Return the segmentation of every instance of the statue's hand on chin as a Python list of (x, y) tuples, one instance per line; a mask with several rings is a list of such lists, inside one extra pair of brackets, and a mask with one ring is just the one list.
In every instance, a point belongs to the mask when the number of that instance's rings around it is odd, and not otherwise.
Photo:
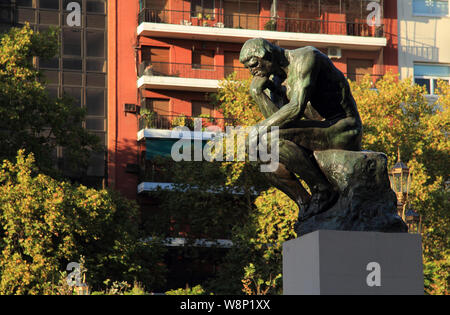
[(250, 91), (253, 96), (256, 96), (261, 94), (262, 92), (263, 94), (264, 89), (268, 88), (271, 83), (273, 84), (269, 79), (268, 77), (264, 76), (254, 76), (250, 86)]

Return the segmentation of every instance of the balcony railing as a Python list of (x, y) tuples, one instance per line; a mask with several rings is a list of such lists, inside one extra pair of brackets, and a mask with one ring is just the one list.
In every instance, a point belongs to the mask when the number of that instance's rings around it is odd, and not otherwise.
[(243, 80), (250, 77), (250, 73), (248, 69), (244, 67), (218, 66), (212, 65), (189, 64), (179, 63), (157, 62), (153, 62), (143, 61), (139, 67), (139, 76), (147, 75), (152, 76), (166, 76), (171, 77), (192, 78), (203, 79), (220, 80), (235, 72), (237, 80)]
[(194, 119), (198, 118), (202, 118), (202, 124), (201, 126), (203, 132), (207, 127), (216, 126), (220, 128), (220, 130), (224, 131), (226, 126), (231, 126), (235, 124), (235, 119), (223, 118), (211, 117), (206, 115), (202, 115), (197, 117), (181, 115), (162, 115), (152, 112), (153, 113), (141, 115), (139, 122), (139, 130), (147, 128), (157, 129), (170, 130), (178, 126), (184, 126), (188, 128), (192, 131), (194, 131)]
[(150, 159), (142, 158), (139, 171), (139, 178), (141, 182), (153, 182), (168, 183), (172, 183), (175, 176), (173, 164), (175, 162), (169, 158), (164, 159), (162, 158), (148, 160)]
[(365, 20), (357, 21), (335, 21), (323, 19), (310, 19), (275, 17), (266, 17), (257, 15), (239, 14), (228, 15), (224, 14), (214, 14), (213, 17), (206, 18), (201, 15), (193, 17), (191, 11), (161, 10), (146, 8), (141, 11), (139, 15), (139, 23), (148, 22), (156, 23), (177, 24), (192, 26), (202, 26), (209, 27), (245, 29), (300, 33), (326, 34), (371, 37), (384, 37), (384, 26), (369, 26)]

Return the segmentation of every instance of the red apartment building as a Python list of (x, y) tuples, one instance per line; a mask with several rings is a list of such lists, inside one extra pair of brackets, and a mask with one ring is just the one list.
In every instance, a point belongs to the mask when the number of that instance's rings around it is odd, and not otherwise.
[[(251, 38), (262, 37), (284, 48), (293, 49), (309, 45), (314, 46), (330, 56), (335, 65), (352, 80), (358, 79), (365, 74), (370, 74), (375, 79), (388, 71), (398, 73), (397, 30), (397, 0), (311, 0), (126, 0), (109, 0), (107, 9), (108, 23), (108, 96), (107, 139), (108, 151), (107, 164), (108, 184), (133, 199), (138, 199), (145, 209), (145, 192), (150, 191), (158, 186), (170, 188), (170, 179), (154, 176), (142, 176), (142, 168), (146, 167), (148, 160), (168, 148), (175, 139), (170, 139), (170, 130), (175, 124), (176, 119), (203, 115), (220, 118), (220, 114), (209, 102), (208, 94), (217, 90), (219, 80), (235, 71), (238, 79), (249, 77), (249, 73), (239, 62), (239, 52), (244, 42)], [(380, 22), (379, 26), (368, 26), (367, 17), (373, 10), (373, 4), (379, 6)], [(138, 113), (138, 107), (154, 113), (149, 124), (143, 124)], [(366, 9), (371, 2), (371, 10)]]
[[(138, 193), (154, 187), (150, 182), (142, 182), (136, 172), (143, 149), (142, 142), (167, 138), (167, 131), (176, 117), (183, 115), (189, 117), (204, 115), (221, 116), (209, 103), (207, 94), (216, 91), (219, 81), (232, 72), (237, 72), (237, 78), (247, 78), (250, 74), (239, 62), (239, 53), (243, 43), (250, 38), (259, 37), (265, 38), (285, 48), (291, 49), (309, 45), (315, 46), (330, 56), (337, 67), (351, 79), (357, 79), (366, 72), (375, 78), (389, 71), (398, 73), (397, 48), (397, 1), (333, 0), (280, 0), (139, 0), (129, 1), (111, 0), (108, 4), (108, 109), (107, 125), (109, 154), (107, 162), (108, 184), (134, 199)], [(145, 129), (133, 107), (127, 104), (146, 107), (155, 113), (153, 127)], [(367, 10), (367, 6), (371, 1), (380, 4), (381, 26), (371, 26), (367, 25), (367, 17), (371, 10)]]

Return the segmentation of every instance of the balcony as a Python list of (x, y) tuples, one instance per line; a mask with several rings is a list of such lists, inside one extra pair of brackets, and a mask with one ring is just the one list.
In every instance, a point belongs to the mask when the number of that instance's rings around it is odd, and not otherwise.
[(369, 26), (365, 20), (360, 19), (356, 22), (338, 21), (322, 18), (313, 19), (301, 18), (271, 17), (256, 15), (241, 15), (237, 14), (229, 15), (216, 13), (213, 18), (193, 17), (191, 11), (159, 10), (144, 8), (139, 15), (138, 35), (160, 37), (205, 40), (243, 43), (249, 38), (261, 37), (271, 40), (276, 40), (281, 45), (289, 46), (296, 45), (312, 45), (317, 47), (336, 46), (351, 49), (365, 49), (374, 50), (386, 46), (386, 39), (384, 35), (384, 26)]
[[(191, 131), (205, 131), (209, 127), (213, 126), (219, 128), (216, 130), (225, 131), (226, 126), (232, 126), (235, 124), (235, 120), (233, 119), (217, 117), (213, 117), (206, 115), (198, 117), (187, 116), (182, 114), (176, 115), (162, 115), (155, 113), (141, 115), (139, 122), (139, 130), (148, 129), (154, 129), (171, 130), (176, 127), (180, 126), (187, 127)], [(196, 129), (194, 125), (194, 121), (196, 118), (201, 119), (201, 126), (197, 126)]]
[(176, 63), (156, 62), (143, 62), (139, 67), (139, 71), (138, 88), (164, 89), (173, 90), (185, 90), (205, 92), (213, 92), (217, 90), (219, 81), (234, 72), (236, 73), (236, 79), (243, 80), (250, 77), (249, 70), (244, 67), (235, 67), (225, 66), (203, 65)]

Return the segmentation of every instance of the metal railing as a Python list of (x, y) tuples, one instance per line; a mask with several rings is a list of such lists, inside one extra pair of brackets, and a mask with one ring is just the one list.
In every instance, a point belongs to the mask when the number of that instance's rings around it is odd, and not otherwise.
[(179, 24), (189, 26), (196, 26), (245, 29), (276, 31), (282, 32), (305, 33), (324, 34), (345, 35), (369, 37), (384, 37), (384, 25), (374, 26), (369, 26), (364, 19), (352, 21), (335, 21), (324, 19), (311, 19), (261, 16), (242, 13), (229, 15), (217, 13), (210, 16), (199, 14), (197, 15), (190, 11), (160, 10), (145, 8), (139, 13), (139, 23), (147, 22), (173, 24)]
[(203, 79), (220, 80), (235, 72), (236, 74), (236, 79), (243, 80), (250, 77), (250, 73), (248, 69), (244, 67), (221, 66), (211, 65), (189, 64), (181, 63), (153, 62), (143, 61), (139, 67), (139, 76), (147, 75), (152, 76), (167, 76), (171, 77), (194, 78)]
[(142, 157), (139, 170), (139, 180), (142, 181), (154, 182), (167, 183), (172, 183), (175, 176), (173, 165), (174, 161), (168, 158), (164, 159), (162, 158), (149, 160), (144, 157)]
[(194, 118), (202, 118), (202, 124), (201, 127), (203, 132), (206, 128), (211, 126), (215, 126), (219, 127), (223, 132), (226, 126), (230, 126), (235, 124), (235, 120), (228, 118), (212, 117), (205, 115), (201, 115), (196, 117), (192, 116), (187, 116), (179, 114), (177, 115), (172, 114), (166, 115), (161, 115), (154, 112), (149, 113), (151, 114), (146, 114), (140, 116), (139, 122), (139, 131), (146, 128), (159, 129), (170, 130), (178, 126), (186, 126), (189, 130), (194, 131)]

